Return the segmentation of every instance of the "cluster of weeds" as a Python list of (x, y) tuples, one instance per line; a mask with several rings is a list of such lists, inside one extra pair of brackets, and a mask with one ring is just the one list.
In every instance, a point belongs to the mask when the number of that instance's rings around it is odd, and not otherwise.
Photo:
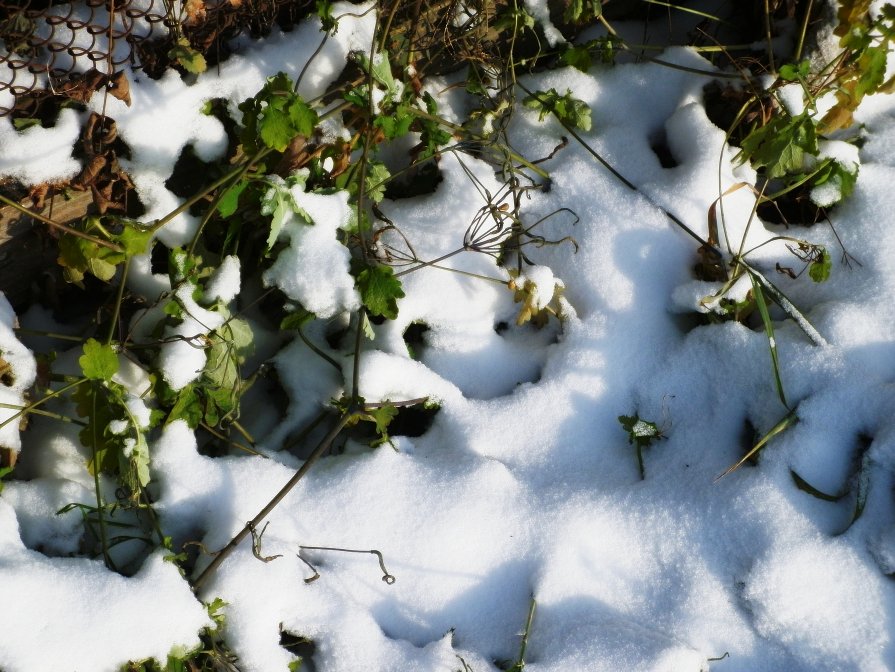
[[(318, 316), (274, 287), (236, 308), (209, 292), (210, 279), (228, 257), (237, 257), (245, 274), (259, 279), (285, 249), (281, 234), (287, 222), (315, 223), (295, 197), (296, 190), (322, 195), (345, 194), (353, 216), (338, 236), (350, 255), (350, 272), (363, 306), (347, 321), (349, 337), (338, 346), (355, 360), (341, 396), (305, 429), (329, 428), (292, 479), (191, 582), (197, 591), (229, 552), (258, 529), (272, 509), (340, 436), (348, 435), (376, 446), (390, 443), (390, 428), (407, 408), (438, 409), (429, 399), (366, 400), (360, 396), (360, 359), (379, 322), (396, 319), (403, 296), (402, 276), (429, 269), (452, 270), (442, 262), (457, 254), (486, 254), (498, 261), (503, 273), (478, 279), (501, 284), (523, 304), (520, 320), (541, 323), (561, 315), (558, 295), (544, 311), (531, 305), (532, 287), (514, 281), (530, 262), (525, 247), (563, 243), (544, 238), (522, 212), (529, 193), (547, 185), (547, 173), (512, 148), (505, 131), (516, 104), (515, 69), (539, 60), (542, 38), (521, 3), (484, 0), (470, 13), (458, 3), (425, 4), (400, 0), (375, 6), (377, 35), (369, 50), (352, 52), (337, 83), (321, 97), (310, 101), (298, 94), (299, 82), (282, 73), (269, 77), (260, 91), (233, 109), (212, 100), (205, 111), (222, 119), (232, 138), (226, 157), (201, 171), (212, 179), (184, 196), (184, 203), (156, 221), (142, 221), (117, 205), (110, 190), (108, 207), (65, 225), (2, 196), (0, 200), (50, 227), (58, 246), (58, 262), (65, 281), (97, 296), (96, 310), (79, 324), (77, 376), (56, 369), (55, 352), (42, 353), (43, 375), (31, 401), (6, 422), (38, 414), (80, 425), (79, 437), (89, 456), (85, 467), (94, 479), (94, 500), (70, 504), (61, 511), (81, 511), (85, 525), (85, 553), (102, 557), (109, 569), (131, 573), (147, 553), (162, 546), (187, 576), (196, 559), (174, 547), (154, 512), (151, 441), (163, 427), (182, 420), (225, 455), (234, 451), (257, 454), (255, 440), (240, 421), (244, 398), (255, 383), (271, 375), (271, 367), (253, 357), (255, 335), (245, 312), (263, 301), (270, 328), (299, 339), (342, 374), (342, 365), (308, 334)], [(453, 153), (481, 194), (482, 205), (457, 246), (437, 259), (420, 258), (408, 239), (380, 208), (386, 196), (401, 197), (424, 175), (434, 188), (443, 156)], [(218, 630), (204, 632), (202, 650), (173, 653), (168, 660), (130, 663), (127, 671), (236, 669)], [(428, 75), (464, 69), (474, 110), (462, 125), (446, 120), (426, 83)], [(570, 93), (529, 92), (523, 104), (587, 130), (591, 112)], [(200, 375), (180, 386), (167, 379), (160, 363), (164, 350), (175, 346), (201, 351), (204, 363)], [(171, 289), (158, 296), (142, 296), (127, 286), (132, 262), (150, 254), (155, 268), (166, 271)], [(167, 58), (194, 75), (206, 67), (205, 57), (189, 39), (196, 26), (173, 34)], [(191, 242), (168, 249), (155, 236), (184, 211), (201, 219)], [(490, 162), (504, 185), (494, 194), (463, 164), (463, 155)], [(322, 25), (321, 48), (339, 26), (328, 1), (316, 5)], [(395, 146), (405, 147), (403, 165), (385, 164), (384, 155)], [(115, 547), (136, 541), (143, 550), (121, 561)], [(582, 20), (599, 5), (575, 6), (569, 20)], [(348, 132), (336, 137), (322, 131), (323, 125), (335, 121)], [(548, 216), (567, 214), (570, 228), (577, 218), (562, 209)], [(137, 390), (124, 368), (143, 381)], [(112, 500), (103, 479), (117, 486)], [(220, 618), (222, 605), (215, 603), (213, 616)], [(104, 117), (102, 127), (114, 127), (113, 120)]]
[[(341, 348), (355, 363), (344, 379), (344, 394), (306, 428), (328, 427), (324, 437), (306, 451), (306, 462), (271, 500), (191, 582), (197, 590), (236, 546), (255, 533), (279, 501), (343, 435), (364, 436), (373, 446), (390, 442), (390, 428), (404, 409), (430, 403), (427, 399), (367, 400), (360, 396), (360, 361), (378, 322), (396, 319), (404, 293), (401, 277), (427, 269), (445, 269), (444, 260), (458, 254), (487, 254), (499, 262), (501, 277), (475, 277), (505, 285), (521, 305), (520, 322), (561, 317), (561, 295), (540, 311), (531, 299), (533, 288), (517, 280), (531, 262), (525, 248), (575, 240), (546, 240), (522, 212), (529, 194), (550, 184), (538, 160), (519, 155), (508, 138), (507, 125), (519, 104), (553, 117), (597, 159), (633, 190), (638, 188), (609, 165), (582, 137), (593, 125), (590, 109), (570, 91), (531, 91), (516, 81), (517, 71), (567, 64), (583, 70), (612, 62), (619, 50), (633, 50), (610, 26), (599, 2), (570, 1), (563, 19), (570, 26), (601, 20), (609, 36), (545, 51), (543, 31), (521, 2), (494, 0), (434, 3), (386, 0), (377, 4), (375, 40), (367, 51), (353, 51), (338, 81), (323, 96), (310, 101), (298, 94), (299, 82), (282, 73), (270, 77), (258, 93), (238, 105), (238, 113), (212, 101), (206, 111), (222, 118), (233, 140), (226, 157), (204, 171), (214, 177), (163, 218), (146, 223), (111, 210), (64, 226), (38, 213), (27, 213), (53, 228), (58, 238), (59, 262), (69, 283), (107, 283), (109, 300), (85, 326), (77, 377), (49, 370), (46, 387), (15, 417), (38, 413), (51, 401), (67, 399), (82, 429), (79, 436), (91, 456), (86, 466), (95, 479), (95, 502), (76, 504), (98, 541), (98, 552), (114, 570), (110, 526), (123, 524), (120, 511), (127, 508), (126, 524), (143, 529), (146, 548), (171, 546), (153, 513), (150, 436), (178, 419), (227, 451), (257, 452), (254, 439), (239, 420), (244, 396), (271, 370), (264, 362), (249, 366), (254, 346), (253, 329), (243, 313), (209, 293), (209, 279), (227, 257), (236, 256), (246, 272), (260, 278), (284, 249), (281, 233), (287, 222), (315, 223), (295, 197), (296, 190), (320, 195), (345, 194), (353, 216), (339, 236), (350, 257), (350, 273), (363, 305), (350, 317)], [(734, 121), (737, 128), (751, 124), (741, 143), (741, 160), (750, 162), (764, 181), (757, 200), (771, 203), (806, 183), (814, 189), (835, 183), (842, 198), (851, 190), (857, 172), (835, 158), (821, 156), (819, 140), (845, 127), (862, 96), (891, 87), (880, 78), (895, 15), (888, 5), (878, 19), (869, 20), (869, 3), (851, 2), (840, 20), (843, 57), (813, 73), (806, 61), (783, 67), (770, 90), (757, 92)], [(424, 259), (381, 207), (386, 197), (398, 197), (421, 178), (434, 187), (440, 162), (447, 153), (489, 161), (503, 184), (495, 194), (476, 181), (482, 204), (461, 241), (437, 259)], [(736, 249), (716, 224), (704, 240), (668, 211), (670, 219), (698, 241), (702, 269), (720, 283), (718, 302), (743, 278), (751, 284), (748, 303), (723, 304), (736, 319), (754, 308), (766, 329), (778, 394), (788, 413), (750, 454), (797, 419), (784, 395), (768, 303), (776, 302), (817, 342), (821, 338), (781, 291), (747, 259), (750, 250)], [(342, 364), (308, 334), (318, 315), (271, 287), (258, 300), (274, 306), (274, 328), (299, 339), (342, 375)], [(200, 652), (189, 652), (166, 661), (134, 663), (132, 671), (228, 669), (229, 655), (210, 631)], [(431, 75), (463, 70), (471, 111), (461, 124), (444, 117), (426, 79)], [(203, 351), (205, 364), (199, 376), (184, 386), (172, 386), (159, 367), (160, 352), (172, 343)], [(167, 269), (171, 290), (158, 297), (136, 296), (126, 285), (132, 259), (150, 253)], [(831, 255), (822, 247), (798, 238), (782, 236), (804, 262), (812, 281), (823, 282), (830, 276)], [(183, 246), (167, 250), (154, 235), (187, 210), (201, 219), (193, 239)], [(781, 109), (774, 90), (793, 83), (803, 87), (805, 111), (755, 116), (749, 111), (766, 104)], [(635, 416), (621, 417), (644, 474), (642, 449), (662, 436), (656, 426)], [(168, 56), (189, 71), (201, 71), (204, 57), (184, 35), (175, 35)], [(330, 2), (317, 2), (322, 47), (339, 25)], [(146, 389), (131, 390), (116, 375), (125, 361), (145, 373)], [(103, 474), (115, 480), (122, 497), (106, 502), (99, 483)], [(816, 101), (832, 91), (836, 104), (819, 119)], [(215, 317), (217, 326), (204, 328), (196, 317), (197, 307)], [(321, 126), (335, 120), (347, 131), (339, 137), (324, 133)], [(383, 158), (394, 147), (404, 147), (400, 166)], [(566, 216), (570, 228), (578, 218), (563, 208), (548, 216)], [(524, 667), (524, 646), (512, 670)], [(185, 557), (172, 549), (175, 560), (185, 566)]]

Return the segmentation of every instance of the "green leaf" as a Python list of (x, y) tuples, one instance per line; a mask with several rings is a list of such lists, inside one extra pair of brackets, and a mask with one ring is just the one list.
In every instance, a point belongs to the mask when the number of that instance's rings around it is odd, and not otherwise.
[(191, 429), (195, 429), (201, 421), (203, 414), (200, 400), (192, 385), (188, 385), (180, 391), (176, 400), (170, 411), (166, 420), (166, 425), (177, 420), (181, 419), (185, 421)]
[(333, 15), (332, 1), (328, 0), (316, 0), (315, 5), (315, 12), (321, 21), (321, 27), (323, 31), (335, 35), (339, 24)]
[(375, 331), (371, 322), (369, 318), (365, 312), (361, 316), (361, 327), (364, 337), (371, 341), (375, 341), (376, 336)]
[(588, 105), (582, 101), (573, 97), (570, 89), (564, 95), (560, 95), (554, 88), (547, 91), (536, 91), (522, 100), (524, 106), (538, 111), (539, 121), (543, 121), (549, 114), (555, 115), (559, 121), (565, 125), (579, 128), (588, 132), (592, 127), (591, 111)]
[(618, 420), (624, 429), (628, 434), (628, 440), (630, 444), (635, 446), (639, 472), (641, 479), (645, 479), (645, 468), (643, 454), (643, 449), (648, 447), (655, 441), (664, 438), (659, 428), (654, 422), (646, 421), (637, 416), (623, 416), (618, 416)]
[(257, 95), (240, 103), (239, 108), (243, 113), (243, 128), (239, 136), (248, 153), (259, 149), (258, 140), (265, 146), (281, 152), (285, 150), (291, 141), (299, 135), (311, 136), (318, 122), (317, 114), (293, 89), (293, 84), (290, 78), (282, 72), (267, 79), (266, 84)]
[(144, 487), (148, 485), (151, 479), (149, 468), (150, 459), (149, 454), (149, 448), (145, 438), (142, 432), (137, 431), (136, 437), (133, 444), (129, 445), (126, 444), (126, 452), (125, 456), (128, 462), (129, 470), (132, 477), (131, 490), (137, 490), (137, 485)]
[(83, 347), (83, 354), (79, 359), (79, 364), (85, 377), (89, 379), (110, 382), (118, 370), (119, 366), (118, 358), (112, 346), (99, 343), (96, 339), (90, 338), (85, 343)]
[(261, 198), (261, 213), (271, 217), (270, 231), (267, 240), (267, 250), (270, 251), (276, 242), (283, 225), (291, 213), (297, 214), (309, 224), (314, 223), (309, 215), (297, 204), (288, 184), (284, 182), (274, 182)]
[(241, 180), (229, 187), (222, 195), (217, 205), (217, 209), (220, 215), (225, 218), (232, 216), (236, 211), (238, 207), (239, 198), (243, 191), (249, 186), (249, 182), (245, 180)]
[(583, 72), (587, 72), (592, 64), (592, 58), (590, 52), (586, 47), (574, 46), (570, 46), (561, 54), (561, 59), (564, 64), (575, 68)]
[(127, 257), (145, 254), (148, 250), (153, 235), (150, 227), (144, 227), (137, 222), (130, 220), (124, 220), (124, 228), (121, 233), (116, 237), (118, 241), (124, 249)]
[(168, 55), (170, 59), (175, 60), (187, 71), (194, 74), (200, 74), (207, 69), (207, 63), (203, 55), (192, 47), (188, 39), (184, 38), (180, 38), (175, 46), (169, 50)]
[(798, 65), (786, 64), (781, 66), (778, 73), (780, 78), (787, 81), (800, 81), (805, 79), (809, 75), (810, 69), (810, 61), (804, 58)]
[(407, 112), (406, 106), (400, 105), (395, 108), (393, 114), (385, 115), (381, 115), (374, 118), (374, 126), (382, 129), (384, 134), (387, 139), (392, 140), (404, 136), (409, 132), (414, 119), (412, 115)]
[(572, 23), (582, 21), (590, 21), (599, 17), (602, 12), (602, 3), (598, 0), (569, 0), (564, 13), (563, 18), (566, 23)]
[(372, 314), (394, 320), (398, 315), (397, 299), (405, 297), (400, 280), (395, 277), (391, 267), (380, 265), (372, 267), (367, 267), (358, 274), (356, 282), (357, 288), (360, 293), (363, 303)]
[(859, 60), (859, 66), (861, 74), (857, 84), (855, 94), (858, 99), (867, 94), (875, 92), (885, 80), (885, 76), (888, 50), (884, 44), (877, 46), (871, 46), (866, 49)]
[(818, 246), (819, 252), (817, 258), (810, 263), (808, 270), (809, 276), (814, 282), (819, 283), (826, 281), (830, 276), (832, 264), (831, 254), (822, 246)]
[[(840, 202), (852, 194), (857, 180), (859, 170), (857, 166), (846, 166), (838, 161), (827, 159), (812, 179), (811, 186), (816, 187), (828, 183), (834, 184), (836, 188), (835, 192), (839, 194), (835, 202)], [(830, 203), (823, 203), (828, 207)]]
[(93, 275), (102, 281), (107, 282), (114, 278), (116, 271), (116, 266), (101, 258), (97, 257), (92, 257), (87, 260), (87, 270)]
[(644, 420), (637, 416), (623, 416), (618, 416), (618, 420), (624, 429), (628, 434), (629, 443), (641, 447), (648, 447), (656, 440), (664, 438), (656, 423)]
[(381, 202), (385, 194), (387, 181), (392, 177), (388, 169), (383, 163), (372, 161), (368, 163), (365, 178), (366, 188), (368, 197), (377, 204)]
[(284, 151), (297, 133), (288, 114), (273, 107), (268, 107), (259, 121), (259, 136), (266, 146), (280, 152)]
[(290, 99), (288, 106), (288, 113), (294, 130), (300, 135), (307, 137), (313, 136), (314, 130), (318, 123), (318, 114), (299, 96), (295, 93)]
[(376, 432), (383, 436), (387, 436), (387, 430), (390, 423), (398, 414), (398, 409), (392, 404), (386, 402), (383, 406), (369, 410), (367, 413), (376, 426)]
[(783, 115), (772, 118), (768, 124), (756, 128), (743, 141), (739, 159), (749, 159), (754, 169), (766, 168), (768, 177), (772, 178), (800, 174), (804, 171), (806, 163), (806, 155), (816, 156), (818, 152), (817, 136), (813, 121), (806, 112), (794, 117)]
[(280, 330), (299, 330), (306, 324), (312, 321), (315, 317), (314, 313), (310, 312), (303, 308), (301, 308), (289, 314), (281, 320), (280, 326)]

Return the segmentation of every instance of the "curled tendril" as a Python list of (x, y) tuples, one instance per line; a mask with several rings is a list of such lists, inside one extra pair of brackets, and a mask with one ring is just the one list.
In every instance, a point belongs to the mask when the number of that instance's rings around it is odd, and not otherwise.
[[(386, 584), (391, 585), (396, 582), (396, 577), (390, 574), (385, 567), (383, 555), (380, 551), (374, 549), (370, 550), (361, 550), (332, 547), (300, 546), (299, 550), (312, 550), (351, 553), (372, 554), (377, 556), (380, 568), (383, 574), (382, 579)], [(297, 555), (314, 573), (314, 575), (305, 579), (305, 583), (311, 583), (321, 577), (316, 567), (298, 553)]]

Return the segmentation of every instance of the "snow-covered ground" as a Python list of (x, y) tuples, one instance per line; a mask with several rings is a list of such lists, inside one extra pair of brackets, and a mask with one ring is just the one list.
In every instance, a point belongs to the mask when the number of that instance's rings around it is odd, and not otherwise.
[[(128, 579), (105, 569), (101, 560), (74, 556), (83, 525), (78, 511), (55, 515), (66, 503), (95, 501), (76, 430), (45, 420), (22, 435), (22, 480), (7, 481), (0, 497), (0, 671), (117, 670), (124, 662), (193, 648), (208, 618), (200, 601), (225, 600), (225, 638), (245, 671), (286, 670), (292, 655), (279, 644), (282, 630), (312, 639), (317, 671), (496, 670), (495, 661), (515, 661), (532, 596), (537, 601), (525, 658), (527, 670), (733, 672), (895, 669), (895, 477), (895, 190), (895, 99), (867, 98), (857, 117), (866, 127), (856, 191), (831, 215), (842, 245), (856, 261), (845, 265), (835, 233), (825, 224), (786, 232), (825, 245), (834, 257), (831, 279), (820, 284), (775, 273), (775, 265), (800, 266), (781, 241), (764, 245), (748, 260), (783, 290), (823, 337), (818, 346), (784, 313), (774, 314), (782, 384), (799, 421), (768, 443), (758, 462), (715, 480), (753, 444), (750, 425), (764, 435), (787, 414), (775, 387), (766, 334), (734, 322), (699, 326), (694, 316), (719, 285), (694, 280), (695, 242), (667, 218), (664, 207), (704, 238), (712, 203), (734, 183), (756, 179), (706, 116), (702, 91), (706, 76), (653, 64), (629, 64), (584, 73), (565, 68), (521, 80), (528, 88), (570, 90), (593, 109), (593, 130), (580, 135), (641, 191), (631, 192), (574, 141), (541, 165), (553, 179), (549, 193), (534, 192), (522, 211), (530, 224), (557, 211), (538, 226), (541, 235), (578, 241), (527, 250), (541, 306), (554, 299), (564, 315), (541, 330), (514, 324), (519, 307), (506, 285), (431, 267), (404, 276), (398, 318), (379, 327), (360, 358), (361, 395), (368, 401), (431, 398), (441, 404), (431, 429), (375, 449), (353, 444), (318, 463), (270, 516), (261, 552), (282, 557), (263, 564), (244, 542), (193, 597), (188, 582), (157, 551)], [(205, 457), (184, 422), (171, 423), (150, 443), (151, 471), (162, 528), (176, 543), (199, 538), (208, 549), (221, 548), (288, 480), (301, 461), (275, 449), (350, 383), (354, 361), (340, 354), (343, 376), (296, 339), (272, 357), (292, 401), (282, 417), (262, 406), (251, 419), (269, 457)], [(239, 103), (279, 70), (296, 77), (320, 41), (315, 23), (253, 45), (188, 86), (172, 71), (159, 81), (134, 78), (131, 108), (110, 98), (106, 108), (133, 153), (129, 168), (152, 220), (180, 203), (163, 185), (186, 142), (207, 160), (221, 155), (227, 142), (222, 126), (199, 109), (212, 96)], [(439, 162), (443, 179), (434, 194), (380, 204), (425, 260), (459, 248), (468, 225), (501, 185), (489, 166), (470, 155), (448, 153)], [(315, 221), (315, 237), (283, 232), (299, 270), (281, 261), (267, 279), (334, 319), (358, 302), (343, 259), (331, 250), (344, 215), (344, 197), (304, 195), (296, 192)], [(77, 113), (66, 109), (55, 128), (17, 131), (0, 119), (0, 172), (28, 181), (69, 176), (78, 170), (69, 153), (78, 132)], [(324, 91), (351, 49), (368, 49), (373, 18), (346, 17), (302, 81), (307, 99)], [(557, 122), (520, 107), (508, 131), (515, 148), (530, 159), (548, 156), (566, 132)], [(755, 195), (743, 188), (723, 198), (727, 238), (752, 248), (782, 231), (750, 219)], [(655, 422), (663, 437), (644, 450), (644, 479), (618, 415)], [(7, 305), (0, 315), (0, 345), (25, 382), (32, 366), (9, 329), (14, 319)], [(487, 254), (463, 253), (443, 265), (507, 281), (506, 273)], [(304, 551), (320, 578), (297, 556), (300, 545), (380, 550), (395, 583), (385, 583), (373, 555)], [(132, 286), (146, 293), (167, 288), (146, 260), (132, 269)], [(198, 222), (184, 215), (159, 233), (169, 247), (187, 242)], [(401, 334), (414, 321), (429, 326), (416, 360), (410, 357)], [(712, 67), (688, 49), (671, 49), (662, 59), (701, 70)], [(650, 143), (664, 133), (677, 166), (663, 169)], [(847, 493), (839, 502), (824, 501), (797, 487), (792, 471), (823, 492)], [(238, 266), (232, 264), (217, 281), (220, 297), (238, 291)], [(197, 367), (171, 351), (161, 361), (170, 375)], [(310, 267), (327, 282), (290, 284), (290, 275)], [(21, 403), (22, 389), (2, 390), (4, 403)], [(867, 495), (863, 514), (850, 526), (858, 498)], [(18, 441), (7, 425), (4, 446)]]

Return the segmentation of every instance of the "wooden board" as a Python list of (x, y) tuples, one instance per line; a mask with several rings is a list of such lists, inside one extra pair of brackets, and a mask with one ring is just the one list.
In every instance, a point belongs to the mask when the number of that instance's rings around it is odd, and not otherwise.
[[(0, 207), (0, 290), (18, 311), (25, 308), (31, 301), (35, 288), (45, 279), (58, 277), (58, 267), (56, 263), (57, 249), (46, 224), (39, 222), (10, 206)], [(90, 191), (74, 192), (72, 197), (55, 196), (48, 200), (40, 214), (62, 224), (72, 223), (84, 217), (92, 203)], [(21, 203), (30, 208), (30, 201), (26, 200)]]

